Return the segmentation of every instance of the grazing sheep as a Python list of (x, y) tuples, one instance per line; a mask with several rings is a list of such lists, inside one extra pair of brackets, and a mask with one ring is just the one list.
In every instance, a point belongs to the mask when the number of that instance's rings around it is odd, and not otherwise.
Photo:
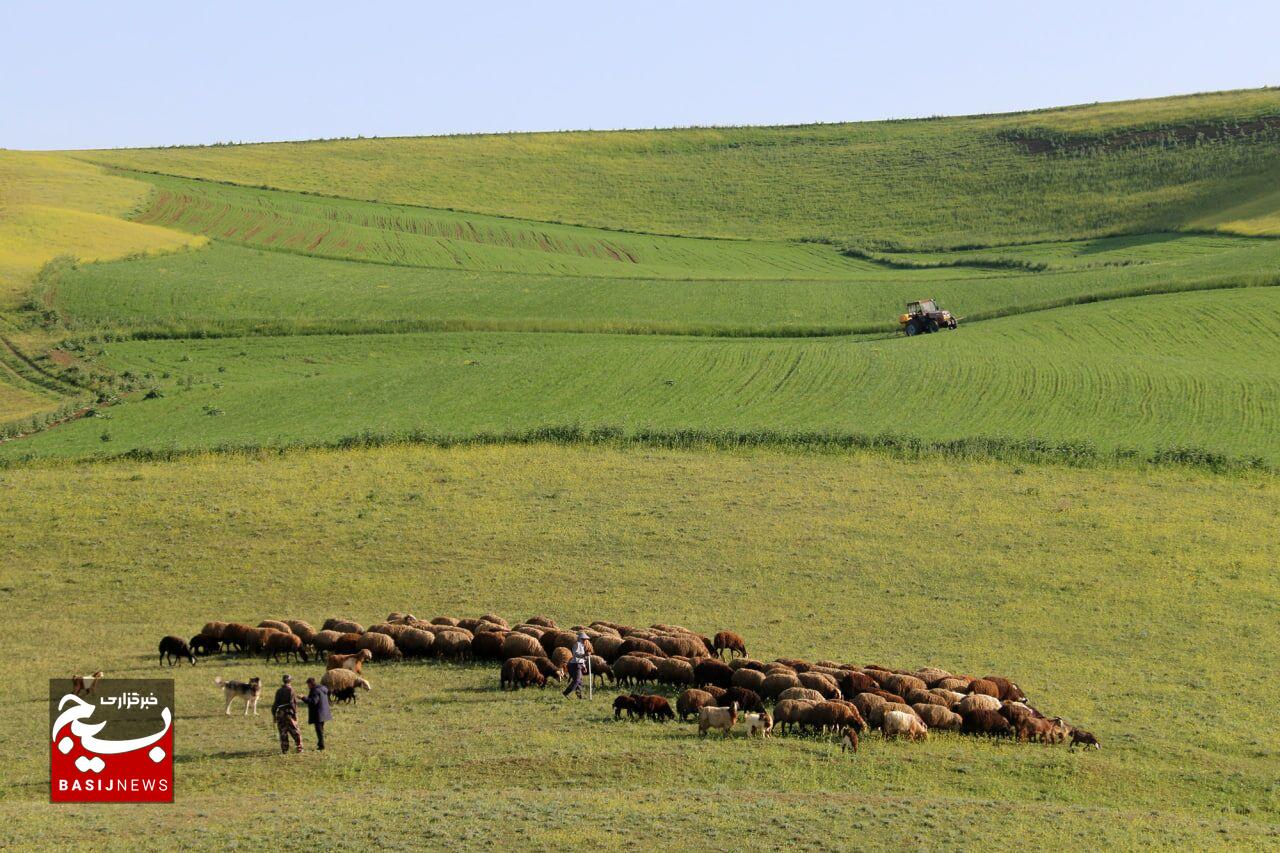
[(526, 625), (519, 625), (512, 628), (512, 632), (524, 634), (538, 640), (546, 631), (546, 629), (534, 626)]
[(852, 701), (869, 725), (878, 728), (882, 720), (884, 709), (888, 701), (874, 693), (865, 692), (856, 695)]
[(651, 660), (634, 655), (623, 655), (615, 660), (612, 664), (614, 674), (617, 683), (630, 686), (644, 684), (654, 681), (657, 677), (658, 672), (657, 667)]
[(811, 706), (803, 716), (802, 725), (811, 727), (820, 732), (829, 730), (838, 731), (849, 726), (860, 730), (866, 725), (855, 705), (841, 701), (824, 700)]
[(293, 633), (291, 628), (285, 621), (268, 619), (259, 622), (257, 627), (262, 628), (271, 628), (284, 633)]
[(933, 685), (934, 688), (963, 693), (968, 692), (968, 686), (972, 683), (973, 679), (967, 677), (953, 676), (941, 679)]
[(283, 652), (286, 662), (291, 654), (295, 659), (299, 659), (303, 662), (310, 661), (304, 647), (301, 639), (294, 634), (275, 631), (265, 638), (263, 645), (266, 657), (279, 661)]
[(659, 683), (672, 686), (688, 686), (694, 684), (694, 668), (687, 660), (676, 658), (668, 658), (657, 661), (656, 666), (656, 679)]
[(614, 683), (615, 679), (611, 666), (599, 655), (592, 655), (590, 659), (590, 669), (593, 685), (598, 679), (600, 687), (604, 687), (606, 679), (610, 683)]
[(925, 723), (915, 714), (909, 714), (898, 711), (892, 710), (885, 713), (881, 725), (881, 731), (884, 739), (893, 739), (902, 736), (910, 740), (928, 740), (928, 729)]
[(240, 623), (226, 623), (222, 630), (222, 640), (225, 648), (233, 646), (240, 652), (245, 652), (249, 647), (249, 633), (255, 630), (251, 626)]
[(526, 656), (546, 656), (546, 652), (538, 640), (524, 633), (512, 632), (504, 638), (501, 649), (501, 655), (503, 659)]
[(851, 727), (844, 729), (840, 741), (842, 753), (849, 750), (855, 753), (858, 751), (859, 737), (857, 730)]
[(905, 697), (907, 704), (914, 705), (922, 703), (935, 704), (945, 707), (949, 707), (949, 700), (934, 694), (931, 690), (912, 689), (907, 692)]
[(456, 628), (446, 628), (436, 633), (433, 645), (433, 652), (443, 658), (455, 660), (463, 660), (470, 655), (472, 640), (470, 632)]
[(379, 634), (388, 636), (396, 640), (407, 631), (413, 630), (412, 626), (398, 623), (389, 623), (385, 622), (373, 625), (368, 628), (366, 634)]
[(1028, 742), (1033, 741), (1047, 744), (1055, 742), (1058, 738), (1058, 731), (1055, 722), (1050, 720), (1033, 716), (1029, 714), (1025, 714), (1016, 718), (1012, 725), (1017, 740), (1021, 742)]
[(810, 670), (797, 675), (802, 686), (820, 693), (826, 699), (838, 698), (842, 695), (836, 682), (830, 675)]
[(656, 645), (666, 654), (672, 656), (681, 656), (691, 658), (709, 657), (708, 649), (696, 635), (686, 634), (677, 636), (658, 636), (652, 642)]
[(804, 726), (808, 710), (818, 703), (805, 700), (781, 700), (775, 705), (773, 713), (775, 723), (785, 735), (789, 726), (793, 731), (796, 726)]
[(937, 686), (937, 683), (943, 679), (952, 677), (950, 673), (945, 670), (933, 667), (926, 667), (916, 671), (915, 676), (924, 682), (930, 688)]
[(998, 685), (991, 681), (984, 679), (975, 679), (969, 683), (967, 690), (969, 694), (977, 694), (988, 695), (999, 699), (1000, 695), (1000, 690)]
[(559, 645), (551, 650), (550, 659), (557, 668), (565, 668), (574, 657), (573, 652), (569, 649)]
[(792, 671), (769, 673), (763, 682), (761, 691), (764, 696), (775, 701), (783, 691), (790, 688), (802, 686), (798, 676)]
[(744, 668), (764, 673), (766, 669), (766, 664), (758, 660), (742, 657), (729, 659), (729, 664), (735, 671)]
[(1096, 750), (1100, 750), (1100, 744), (1096, 736), (1089, 732), (1077, 727), (1071, 726), (1069, 728), (1071, 740), (1069, 749), (1073, 751), (1077, 745), (1084, 745), (1086, 749), (1091, 747)]
[(189, 640), (188, 644), (197, 656), (210, 656), (221, 650), (221, 644), (218, 639), (202, 633), (194, 636)]
[(930, 729), (949, 731), (959, 731), (962, 725), (963, 720), (961, 716), (938, 704), (924, 703), (918, 703), (911, 706)]
[(619, 654), (624, 655), (636, 652), (644, 652), (659, 657), (667, 657), (666, 653), (657, 645), (649, 640), (634, 636), (628, 637), (619, 645)]
[(526, 658), (512, 658), (503, 662), (500, 677), (500, 689), (509, 689), (513, 690), (533, 685), (544, 687), (546, 683), (546, 678), (532, 661)]
[(986, 694), (974, 693), (966, 696), (952, 709), (963, 716), (972, 711), (983, 710), (998, 712), (1002, 705), (998, 698)]
[(486, 613), (479, 617), (480, 621), (489, 623), (494, 625), (501, 629), (506, 630), (510, 628), (510, 626), (506, 620), (496, 614), (490, 613)]
[(350, 633), (361, 634), (365, 633), (365, 629), (360, 623), (349, 620), (334, 618), (330, 618), (325, 620), (322, 626), (322, 630), (334, 630), (341, 634)]
[(317, 633), (316, 629), (307, 622), (300, 620), (285, 620), (285, 623), (293, 634), (297, 635), (302, 641), (305, 646), (311, 646)]
[(212, 621), (205, 623), (199, 634), (210, 637), (220, 642), (225, 641), (224, 632), (228, 625), (228, 623), (220, 621)]
[(727, 689), (724, 694), (716, 699), (716, 706), (725, 707), (735, 703), (741, 711), (760, 712), (765, 711), (765, 706), (760, 696), (750, 689), (733, 686)]
[(713, 658), (704, 658), (698, 660), (694, 666), (694, 678), (697, 685), (713, 684), (727, 689), (732, 686), (733, 670), (721, 660)]
[(364, 635), (361, 633), (350, 632), (341, 634), (334, 640), (331, 646), (331, 650), (336, 653), (347, 654), (354, 653), (358, 651), (362, 648), (361, 641)]
[(661, 696), (653, 695), (633, 695), (638, 710), (651, 721), (663, 722), (669, 719), (675, 719), (675, 713), (671, 708), (667, 699)]
[(338, 632), (329, 629), (325, 629), (316, 633), (312, 640), (312, 645), (315, 649), (318, 655), (334, 651), (334, 645), (342, 635)]
[(170, 635), (162, 638), (159, 643), (159, 660), (161, 666), (168, 660), (170, 667), (180, 663), (182, 659), (187, 659), (192, 666), (197, 662), (195, 656), (187, 642), (179, 637)]
[(472, 642), (472, 655), (477, 660), (499, 661), (503, 660), (502, 649), (509, 632), (505, 630), (498, 631), (487, 631), (476, 634)]
[(711, 706), (705, 706), (699, 709), (699, 720), (698, 724), (699, 736), (705, 737), (708, 730), (714, 728), (723, 730), (726, 738), (730, 735), (738, 717), (738, 707), (735, 703), (726, 708)]
[(927, 693), (936, 699), (935, 704), (942, 704), (949, 709), (954, 710), (955, 706), (963, 699), (965, 694), (940, 688), (931, 688)]
[(765, 677), (764, 673), (750, 668), (738, 668), (733, 671), (730, 685), (752, 690), (757, 693), (761, 693), (763, 688)]
[(779, 700), (792, 699), (819, 702), (823, 701), (827, 698), (819, 691), (803, 687), (793, 687), (785, 690), (776, 698)]
[(457, 618), (446, 616), (438, 616), (430, 620), (430, 624), (442, 627), (456, 627), (460, 624)]
[(622, 654), (621, 649), (623, 639), (617, 636), (603, 635), (595, 637), (592, 641), (594, 651), (610, 663)]
[(997, 685), (998, 693), (998, 697), (1003, 701), (1010, 701), (1025, 702), (1027, 697), (1018, 685), (1012, 681), (1004, 677), (988, 675), (981, 680)]
[(426, 657), (434, 651), (435, 633), (414, 627), (409, 627), (394, 640), (397, 648), (403, 655), (413, 657)]
[(364, 662), (372, 659), (373, 655), (369, 649), (363, 649), (351, 654), (329, 654), (326, 661), (326, 669), (348, 669), (358, 674), (362, 674), (362, 667)]
[(554, 629), (558, 627), (555, 621), (548, 617), (540, 615), (535, 615), (525, 620), (524, 624), (529, 625), (537, 626), (545, 628)]
[(981, 735), (991, 737), (1011, 737), (1012, 730), (1008, 722), (998, 711), (987, 709), (976, 709), (960, 715), (963, 719), (961, 733), (969, 735)]
[(914, 676), (894, 673), (884, 679), (881, 688), (905, 697), (912, 690), (926, 691), (929, 687), (924, 681)]
[[(573, 649), (577, 641), (575, 633), (570, 631), (548, 630), (538, 639), (548, 655), (556, 648)], [(590, 640), (586, 640), (585, 645), (588, 653), (594, 652)]]
[(337, 690), (330, 693), (332, 700), (337, 703), (353, 703), (357, 702), (356, 685)]
[(621, 716), (624, 710), (630, 720), (642, 714), (636, 701), (636, 695), (620, 695), (615, 698), (613, 705), (615, 720), (621, 719)]
[(743, 717), (747, 727), (746, 735), (749, 739), (757, 735), (763, 739), (771, 734), (773, 727), (773, 720), (767, 711), (763, 711), (758, 713), (747, 713)]
[(735, 655), (746, 657), (747, 653), (745, 642), (741, 636), (734, 632), (725, 630), (717, 632), (714, 637), (712, 647), (716, 656), (721, 657), (727, 652), (731, 658)]
[(858, 694), (878, 689), (879, 685), (871, 677), (860, 671), (848, 670), (843, 673), (838, 681), (838, 685), (844, 698), (851, 701)]
[(350, 669), (339, 668), (337, 669), (330, 669), (325, 672), (321, 680), (322, 684), (332, 692), (357, 687), (367, 691), (371, 690), (370, 683)]
[(875, 695), (879, 696), (889, 702), (900, 704), (906, 704), (906, 698), (885, 690), (879, 689), (871, 692)]
[(689, 716), (696, 715), (701, 707), (715, 705), (716, 699), (711, 693), (700, 689), (691, 688), (685, 690), (677, 697), (676, 710), (681, 721), (686, 721)]

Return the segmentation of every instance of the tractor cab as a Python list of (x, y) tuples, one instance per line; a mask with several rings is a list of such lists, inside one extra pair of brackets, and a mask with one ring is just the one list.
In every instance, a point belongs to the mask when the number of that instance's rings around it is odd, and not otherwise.
[(907, 303), (905, 312), (898, 319), (904, 333), (909, 336), (924, 333), (936, 332), (943, 328), (956, 329), (957, 321), (950, 312), (939, 308), (934, 299), (925, 299)]

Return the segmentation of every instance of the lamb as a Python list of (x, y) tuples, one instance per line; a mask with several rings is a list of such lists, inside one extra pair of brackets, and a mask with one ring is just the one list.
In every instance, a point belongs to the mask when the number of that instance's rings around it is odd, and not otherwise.
[(512, 658), (503, 662), (500, 677), (500, 689), (509, 689), (514, 690), (533, 685), (544, 687), (546, 683), (546, 677), (541, 674), (536, 665), (526, 658)]
[(842, 754), (846, 749), (850, 750), (855, 754), (858, 749), (859, 738), (858, 731), (851, 727), (845, 729), (840, 740)]
[(321, 680), (322, 684), (329, 689), (331, 693), (349, 688), (358, 687), (367, 691), (371, 690), (370, 683), (352, 670), (340, 668), (327, 670)]
[(278, 661), (283, 652), (286, 662), (292, 654), (295, 659), (299, 659), (303, 662), (309, 661), (301, 639), (292, 633), (286, 633), (274, 631), (264, 638), (263, 644), (265, 656)]
[(97, 671), (90, 675), (74, 675), (72, 678), (72, 694), (77, 696), (82, 695), (88, 696), (94, 693), (96, 682), (104, 677), (103, 671)]
[(1096, 750), (1100, 750), (1100, 744), (1096, 736), (1089, 732), (1077, 727), (1071, 726), (1069, 728), (1071, 740), (1069, 749), (1073, 751), (1077, 745), (1084, 745), (1086, 749), (1091, 747)]
[(916, 703), (912, 707), (930, 729), (949, 731), (959, 731), (963, 722), (962, 717), (941, 705), (929, 703)]
[(756, 713), (747, 713), (743, 717), (747, 727), (746, 736), (750, 739), (758, 734), (763, 739), (771, 734), (773, 727), (773, 721), (767, 711), (763, 711)]
[(590, 659), (590, 669), (593, 685), (598, 680), (599, 686), (603, 687), (607, 678), (608, 682), (613, 683), (615, 679), (612, 667), (599, 655), (592, 655)]
[(715, 704), (716, 700), (708, 691), (691, 688), (685, 690), (677, 697), (676, 706), (677, 715), (682, 722), (687, 720), (691, 716), (696, 715), (701, 707)]
[(613, 708), (616, 720), (620, 719), (623, 711), (626, 711), (629, 719), (641, 714), (634, 695), (618, 695), (613, 702)]
[(735, 654), (746, 658), (747, 652), (743, 638), (735, 632), (725, 630), (717, 632), (713, 639), (713, 650), (717, 657), (723, 657), (727, 651), (731, 659)]
[(881, 725), (881, 731), (884, 739), (894, 739), (900, 736), (904, 736), (910, 740), (928, 740), (928, 729), (924, 722), (916, 715), (891, 710), (885, 713)]
[(348, 669), (358, 674), (362, 673), (363, 663), (373, 658), (372, 652), (367, 649), (362, 649), (354, 654), (331, 654), (327, 657), (326, 668), (330, 670), (335, 669)]
[(322, 625), (322, 630), (334, 630), (341, 634), (350, 633), (362, 634), (366, 632), (362, 624), (349, 620), (335, 618), (328, 618)]
[(765, 711), (765, 706), (759, 695), (749, 689), (738, 687), (729, 687), (722, 696), (716, 699), (716, 705), (723, 707), (736, 704), (741, 711), (761, 712)]
[(180, 637), (170, 635), (162, 638), (159, 643), (159, 661), (161, 666), (168, 660), (170, 667), (180, 663), (182, 659), (187, 659), (191, 665), (195, 665), (196, 659), (188, 643)]
[(728, 737), (737, 721), (738, 715), (738, 707), (735, 703), (726, 708), (711, 706), (705, 706), (699, 709), (699, 736), (705, 737), (708, 730), (712, 728), (724, 730), (724, 736)]
[(634, 695), (638, 709), (651, 720), (658, 722), (662, 722), (669, 719), (675, 719), (675, 713), (671, 708), (667, 699), (661, 696), (653, 695)]
[(341, 703), (353, 703), (357, 702), (356, 685), (330, 692), (331, 697), (334, 702)]

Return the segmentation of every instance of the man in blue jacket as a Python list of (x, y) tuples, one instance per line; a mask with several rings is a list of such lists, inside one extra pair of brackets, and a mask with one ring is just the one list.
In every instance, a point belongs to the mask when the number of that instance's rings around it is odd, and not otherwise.
[(317, 740), (317, 750), (325, 750), (324, 733), (324, 724), (331, 719), (329, 692), (328, 687), (317, 683), (315, 677), (311, 677), (306, 680), (309, 690), (305, 700), (308, 708), (308, 723), (315, 727)]

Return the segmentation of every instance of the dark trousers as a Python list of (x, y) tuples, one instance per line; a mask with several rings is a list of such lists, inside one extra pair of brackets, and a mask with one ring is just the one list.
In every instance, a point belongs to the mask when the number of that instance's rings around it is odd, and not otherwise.
[(576, 666), (571, 666), (569, 672), (570, 678), (570, 682), (563, 692), (563, 695), (567, 697), (571, 692), (576, 692), (581, 696), (582, 688), (582, 671), (580, 667)]
[(322, 751), (325, 747), (324, 734), (324, 721), (311, 724), (315, 727), (317, 745), (317, 749)]
[(296, 717), (286, 713), (276, 713), (275, 720), (277, 725), (282, 753), (287, 752), (290, 738), (294, 741), (297, 748), (301, 749), (301, 738)]

